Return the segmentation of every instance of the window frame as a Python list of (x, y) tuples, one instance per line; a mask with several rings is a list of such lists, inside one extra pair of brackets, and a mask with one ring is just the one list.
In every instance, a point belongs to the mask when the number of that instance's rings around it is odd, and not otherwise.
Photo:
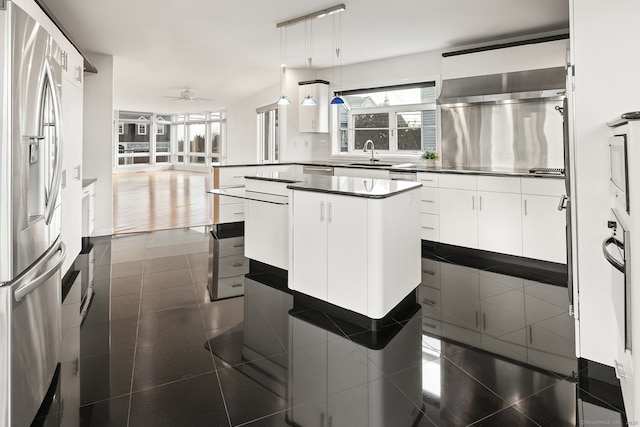
[[(387, 128), (389, 137), (389, 149), (380, 149), (376, 147), (375, 151), (385, 157), (392, 157), (418, 159), (424, 150), (425, 129), (432, 128), (433, 142), (426, 147), (439, 150), (438, 112), (435, 95), (432, 101), (398, 105), (346, 108), (342, 105), (332, 105), (331, 150), (331, 156), (336, 158), (345, 157), (364, 157), (369, 155), (362, 152), (362, 148), (355, 148), (356, 129), (354, 125), (354, 116), (358, 114), (387, 113), (389, 118), (389, 127)], [(422, 142), (419, 149), (413, 150), (398, 150), (398, 129), (406, 129), (398, 126), (398, 118), (400, 113), (422, 112), (421, 135)], [(390, 92), (398, 90), (432, 88), (437, 94), (437, 79), (432, 78), (421, 82), (405, 84), (347, 90), (336, 93), (343, 97), (351, 95), (366, 94), (381, 92)], [(432, 124), (426, 124), (424, 118), (424, 111), (432, 111), (436, 122)], [(341, 115), (346, 113), (347, 117), (346, 128), (341, 126)], [(346, 151), (342, 151), (342, 140), (343, 134), (347, 137)]]

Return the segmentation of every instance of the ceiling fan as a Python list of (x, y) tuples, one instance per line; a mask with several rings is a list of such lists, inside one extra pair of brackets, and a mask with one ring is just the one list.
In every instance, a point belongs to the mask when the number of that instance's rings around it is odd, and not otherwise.
[(206, 98), (196, 97), (193, 91), (188, 88), (185, 88), (184, 90), (180, 92), (180, 96), (164, 96), (164, 98), (168, 98), (171, 101), (212, 101), (212, 99), (208, 98)]

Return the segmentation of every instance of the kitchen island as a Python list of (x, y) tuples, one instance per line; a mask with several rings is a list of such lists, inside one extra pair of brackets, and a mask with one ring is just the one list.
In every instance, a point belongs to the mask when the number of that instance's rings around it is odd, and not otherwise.
[(289, 194), (289, 256), (288, 285), (298, 301), (306, 305), (317, 306), (330, 313), (371, 329), (377, 329), (385, 324), (396, 312), (409, 310), (415, 306), (415, 289), (421, 281), (420, 261), (421, 251), (419, 202), (421, 185), (415, 182), (347, 177), (306, 176), (302, 182), (288, 184)]

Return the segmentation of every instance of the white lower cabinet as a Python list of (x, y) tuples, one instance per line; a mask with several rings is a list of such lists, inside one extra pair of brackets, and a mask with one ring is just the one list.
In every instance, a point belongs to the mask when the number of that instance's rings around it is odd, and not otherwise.
[(252, 259), (283, 269), (288, 270), (289, 256), (289, 244), (288, 237), (289, 217), (288, 206), (284, 204), (269, 203), (255, 200), (246, 200), (244, 209), (245, 225), (245, 257)]
[(439, 218), (439, 231), (440, 242), (448, 244), (473, 248), (478, 248), (478, 225), (476, 205), (476, 190), (468, 190), (444, 188), (440, 188), (439, 195), (439, 205), (440, 209)]
[(521, 209), (520, 207), (521, 201), (520, 193), (478, 192), (478, 248), (483, 250), (519, 256), (522, 255), (522, 234), (517, 231), (522, 230)]
[(295, 207), (292, 218), (293, 240), (293, 247), (297, 249), (293, 256), (293, 277), (289, 287), (293, 289), (342, 307), (361, 313), (367, 313), (367, 229), (367, 199), (311, 192), (295, 191), (292, 196)]
[(522, 220), (523, 256), (558, 263), (566, 263), (566, 212), (557, 209), (560, 198), (564, 193), (564, 182), (556, 180), (522, 179), (523, 192), (522, 197)]

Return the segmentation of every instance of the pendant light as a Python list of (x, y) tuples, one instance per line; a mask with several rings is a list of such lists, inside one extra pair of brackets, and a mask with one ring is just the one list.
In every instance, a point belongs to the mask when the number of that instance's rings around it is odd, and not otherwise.
[[(312, 20), (305, 20), (305, 57), (307, 61), (308, 67), (308, 80), (310, 80), (311, 75), (312, 59)], [(308, 93), (301, 103), (302, 106), (311, 106), (317, 104), (316, 100)]]
[(279, 106), (284, 106), (292, 104), (289, 98), (285, 95), (286, 81), (286, 66), (287, 44), (287, 32), (286, 34), (287, 27), (281, 27), (280, 30), (280, 64), (281, 69), (280, 78), (280, 87), (282, 95), (277, 101), (276, 104)]
[[(336, 85), (339, 89), (342, 83), (342, 68), (341, 49), (342, 35), (341, 14), (338, 15), (337, 19), (339, 20), (336, 26), (336, 16), (334, 13), (333, 18), (333, 41), (335, 54), (335, 58), (338, 60), (340, 83), (340, 85)], [(345, 101), (340, 95), (340, 91), (336, 90), (334, 93), (334, 97), (331, 99), (330, 104), (335, 105), (343, 105), (346, 109), (350, 109), (348, 104)], [(334, 62), (333, 71), (333, 78), (334, 82), (336, 81), (335, 74), (335, 64)]]

